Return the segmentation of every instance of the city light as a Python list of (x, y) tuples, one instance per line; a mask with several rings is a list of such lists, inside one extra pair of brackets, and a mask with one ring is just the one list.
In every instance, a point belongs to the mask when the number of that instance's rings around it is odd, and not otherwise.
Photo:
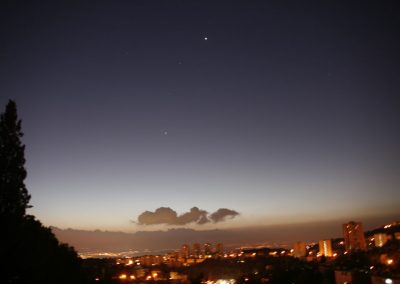
[(127, 279), (127, 275), (125, 274), (120, 274), (118, 278), (122, 280), (125, 279)]
[[(150, 255), (146, 255), (138, 257), (125, 257), (114, 260), (114, 264), (117, 262), (127, 266), (137, 264), (144, 267), (139, 269), (135, 266), (137, 270), (137, 274), (133, 275), (134, 272), (118, 274), (114, 278), (119, 279), (120, 283), (131, 283), (137, 281), (143, 281), (142, 283), (169, 279), (170, 280), (186, 281), (188, 276), (186, 273), (170, 271), (170, 274), (164, 278), (164, 274), (160, 275), (160, 270), (151, 267), (163, 264), (170, 264), (177, 267), (191, 267), (205, 260), (200, 257), (200, 253), (190, 254), (186, 257), (182, 257), (178, 252), (171, 252), (163, 256), (159, 255), (154, 256)], [(287, 256), (292, 256), (296, 249), (286, 250), (285, 247), (276, 247), (272, 252), (268, 246), (264, 247), (257, 247), (257, 251), (252, 247), (247, 248), (243, 251), (234, 251), (218, 254), (212, 252), (205, 257), (212, 258), (217, 260), (226, 257), (236, 258), (235, 263), (242, 263), (255, 261), (255, 257), (263, 258), (264, 257), (274, 257), (279, 258)], [(319, 242), (319, 251), (316, 250), (317, 243), (310, 244), (308, 252), (305, 249), (307, 244), (303, 243), (304, 251), (303, 257), (307, 256), (308, 260), (319, 261), (318, 257), (330, 255), (336, 257), (343, 253), (348, 255), (352, 253), (351, 246), (348, 251), (342, 252), (332, 252), (330, 240), (323, 240)], [(395, 255), (389, 254), (381, 254), (381, 263), (393, 267), (396, 262)], [(228, 279), (203, 280), (202, 283), (215, 284), (230, 284), (237, 283), (235, 279), (226, 278)], [(376, 276), (382, 269), (374, 264), (368, 267), (371, 272), (373, 271)], [(394, 283), (391, 278), (380, 278), (381, 283)], [(253, 278), (262, 272), (252, 269)], [(244, 282), (252, 281), (250, 277), (242, 278)], [(96, 281), (101, 281), (101, 278), (92, 278)], [(391, 277), (391, 274), (387, 274), (386, 277)], [(331, 261), (334, 262), (333, 258)]]
[(235, 279), (229, 279), (231, 280), (223, 279), (218, 279), (216, 282), (216, 284), (234, 284), (236, 283)]

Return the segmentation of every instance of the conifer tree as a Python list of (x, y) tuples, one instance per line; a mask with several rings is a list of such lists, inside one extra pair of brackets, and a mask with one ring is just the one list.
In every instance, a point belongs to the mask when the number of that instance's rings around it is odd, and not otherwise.
[(26, 209), (30, 207), (29, 204), (30, 197), (24, 183), (27, 174), (24, 166), (25, 162), (24, 151), (25, 146), (21, 143), (21, 138), (23, 134), (21, 131), (21, 121), (18, 119), (16, 105), (14, 101), (10, 100), (7, 105), (5, 111), (0, 118), (0, 218), (22, 218), (26, 213)]

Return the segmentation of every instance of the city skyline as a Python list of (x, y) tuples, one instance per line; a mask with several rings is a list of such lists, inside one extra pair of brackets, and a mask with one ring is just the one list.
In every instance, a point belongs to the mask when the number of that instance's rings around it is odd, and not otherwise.
[[(33, 208), (28, 210), (46, 225), (67, 229), (120, 231), (127, 232), (166, 230), (173, 228), (187, 228), (201, 231), (316, 223), (343, 223), (354, 219), (370, 226), (399, 220), (399, 143), (397, 98), (399, 71), (399, 45), (395, 4), (388, 2), (378, 4), (349, 2), (344, 5), (314, 2), (309, 8), (293, 1), (288, 4), (257, 1), (251, 4), (240, 1), (168, 2), (158, 1), (71, 3), (61, 2), (44, 4), (30, 3), (25, 6), (16, 3), (0, 4), (1, 34), (5, 44), (0, 47), (0, 104), (3, 112), (8, 99), (16, 100), (23, 130), (28, 175), (26, 182)], [(331, 230), (340, 232), (340, 225)]]

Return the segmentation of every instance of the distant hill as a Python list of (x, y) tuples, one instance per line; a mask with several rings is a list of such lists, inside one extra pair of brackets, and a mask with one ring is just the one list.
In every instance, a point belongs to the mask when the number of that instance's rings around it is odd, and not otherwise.
[[(262, 226), (233, 229), (196, 230), (184, 228), (173, 228), (163, 231), (140, 231), (133, 233), (103, 231), (97, 230), (93, 231), (70, 229), (63, 229), (52, 227), (52, 230), (60, 241), (70, 244), (77, 250), (82, 253), (98, 251), (118, 252), (127, 251), (134, 251), (138, 254), (154, 253), (158, 251), (173, 250), (179, 249), (184, 243), (189, 244), (198, 243), (203, 244), (208, 242), (214, 244), (221, 242), (225, 247), (230, 248), (244, 246), (248, 247), (265, 246), (279, 246), (286, 245), (290, 246), (297, 241), (317, 241), (321, 239), (334, 238), (338, 238), (342, 237), (342, 225), (345, 221), (339, 220), (340, 221), (320, 222), (297, 224), (292, 224), (269, 226)], [(398, 224), (390, 228), (379, 227), (375, 229), (368, 231), (367, 234), (373, 234), (377, 232), (392, 232), (399, 231), (400, 225)], [(366, 228), (376, 227), (376, 222), (372, 223), (365, 223)]]
[[(227, 247), (252, 246), (275, 246), (285, 244), (290, 245), (294, 242), (300, 240), (308, 241), (333, 236), (340, 236), (340, 225), (329, 223), (313, 223), (309, 224), (296, 224), (280, 226), (264, 226), (233, 229), (196, 230), (184, 228), (176, 228), (163, 231), (140, 231), (133, 233), (102, 231), (97, 230), (93, 231), (69, 229), (51, 228), (60, 241), (68, 243), (76, 248), (79, 252), (102, 251), (109, 251), (113, 252), (131, 250), (136, 250), (141, 252), (150, 251), (155, 251), (169, 249), (179, 249), (182, 244), (204, 243), (209, 242), (214, 244), (221, 242)], [(315, 238), (310, 238), (311, 234)]]
[(183, 243), (203, 243), (210, 242), (215, 243), (219, 242), (230, 243), (242, 243), (244, 232), (239, 231), (211, 230), (198, 231), (191, 229), (172, 229), (165, 231), (141, 231), (134, 233), (115, 232), (103, 231), (91, 231), (68, 229), (63, 230), (52, 226), (52, 230), (61, 241), (71, 244), (80, 252), (85, 252), (98, 250), (115, 252), (119, 251), (136, 250), (141, 252), (148, 251), (155, 251), (169, 249), (179, 249)]

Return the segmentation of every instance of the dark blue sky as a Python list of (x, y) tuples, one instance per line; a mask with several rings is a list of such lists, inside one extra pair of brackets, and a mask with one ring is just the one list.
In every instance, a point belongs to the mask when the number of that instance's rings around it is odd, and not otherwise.
[(47, 225), (92, 229), (116, 229), (128, 231), (145, 228), (129, 223), (144, 211), (166, 206), (182, 214), (195, 205), (211, 213), (221, 207), (239, 211), (240, 216), (221, 224), (190, 225), (195, 228), (228, 227), (337, 219), (366, 219), (372, 216), (399, 215), (399, 92), (400, 64), (399, 5), (394, 1), (311, 1), (306, 4), (292, 1), (181, 1), (36, 1), (2, 1), (0, 5), (0, 103), (4, 106), (10, 97), (17, 101), (25, 135), (28, 176), (26, 183), (32, 196), (33, 213)]

